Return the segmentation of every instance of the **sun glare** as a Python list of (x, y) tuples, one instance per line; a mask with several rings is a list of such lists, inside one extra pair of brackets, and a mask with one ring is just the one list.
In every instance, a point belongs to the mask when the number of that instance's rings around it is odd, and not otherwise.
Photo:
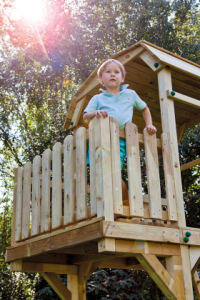
[(12, 15), (14, 19), (17, 19), (24, 18), (28, 21), (34, 22), (39, 20), (44, 16), (45, 8), (45, 0), (15, 0), (14, 5), (14, 9)]

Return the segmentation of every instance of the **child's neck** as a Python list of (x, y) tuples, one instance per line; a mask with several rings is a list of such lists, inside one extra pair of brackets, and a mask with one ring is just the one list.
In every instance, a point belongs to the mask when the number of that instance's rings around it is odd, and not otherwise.
[(106, 88), (107, 93), (112, 94), (116, 96), (120, 93), (120, 91), (119, 87), (112, 89), (110, 88)]

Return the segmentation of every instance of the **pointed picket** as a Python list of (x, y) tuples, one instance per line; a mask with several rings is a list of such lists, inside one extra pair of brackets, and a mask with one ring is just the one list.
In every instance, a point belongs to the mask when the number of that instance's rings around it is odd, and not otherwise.
[(16, 204), (16, 216), (15, 233), (15, 241), (19, 241), (21, 238), (21, 234), (22, 216), (22, 187), (23, 173), (23, 169), (22, 167), (18, 167), (17, 182), (17, 187)]
[(50, 172), (51, 164), (52, 154), (51, 150), (47, 149), (43, 152), (42, 159), (42, 190), (41, 209), (41, 233), (45, 232), (50, 231)]
[(33, 160), (33, 170), (32, 189), (32, 219), (31, 234), (32, 236), (35, 235), (39, 234), (40, 222), (40, 200), (41, 196), (40, 189), (40, 176), (41, 162), (41, 158), (40, 156), (36, 156)]
[(140, 159), (139, 146), (138, 129), (136, 125), (132, 123), (127, 123), (125, 128), (126, 138), (127, 159), (128, 175), (129, 189), (129, 193), (130, 215), (132, 216), (143, 217), (144, 215), (143, 201), (142, 190), (141, 176)]
[(29, 162), (27, 162), (24, 167), (23, 186), (23, 200), (22, 219), (22, 239), (25, 239), (29, 237), (30, 221), (30, 208), (31, 190), (31, 163)]
[(86, 156), (86, 129), (83, 127), (81, 127), (77, 130), (76, 135), (76, 192), (77, 216), (77, 220), (79, 220), (87, 218), (88, 214), (87, 209), (87, 177)]
[(57, 142), (53, 147), (53, 159), (52, 157), (53, 163), (52, 182), (52, 229), (54, 229), (59, 228), (62, 224), (62, 192), (61, 163), (61, 143)]
[(74, 209), (75, 205), (74, 204), (75, 200), (74, 187), (74, 155), (73, 144), (74, 140), (73, 136), (70, 135), (65, 138), (64, 143), (64, 225), (66, 225), (74, 222)]

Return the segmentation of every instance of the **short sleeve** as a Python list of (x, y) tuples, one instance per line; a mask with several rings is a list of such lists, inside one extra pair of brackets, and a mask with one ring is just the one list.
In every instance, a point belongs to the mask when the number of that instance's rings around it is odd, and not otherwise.
[(98, 108), (98, 100), (96, 96), (94, 96), (89, 102), (87, 106), (84, 111), (84, 113), (89, 112), (93, 112), (97, 110)]
[(134, 105), (138, 110), (142, 110), (147, 106), (145, 102), (139, 97), (135, 91), (133, 91), (134, 93), (135, 104)]

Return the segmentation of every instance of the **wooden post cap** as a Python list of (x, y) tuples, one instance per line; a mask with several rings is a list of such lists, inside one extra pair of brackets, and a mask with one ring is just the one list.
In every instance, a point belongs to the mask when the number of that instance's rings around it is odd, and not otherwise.
[(160, 63), (154, 63), (154, 67), (157, 68), (158, 68), (159, 64)]
[(175, 91), (171, 91), (171, 95), (174, 96), (175, 96)]
[(70, 122), (70, 125), (73, 125), (74, 123), (75, 122)]
[(186, 237), (190, 237), (191, 236), (191, 232), (188, 231), (185, 233)]
[(183, 240), (185, 243), (189, 242), (189, 238), (188, 237), (184, 237)]

